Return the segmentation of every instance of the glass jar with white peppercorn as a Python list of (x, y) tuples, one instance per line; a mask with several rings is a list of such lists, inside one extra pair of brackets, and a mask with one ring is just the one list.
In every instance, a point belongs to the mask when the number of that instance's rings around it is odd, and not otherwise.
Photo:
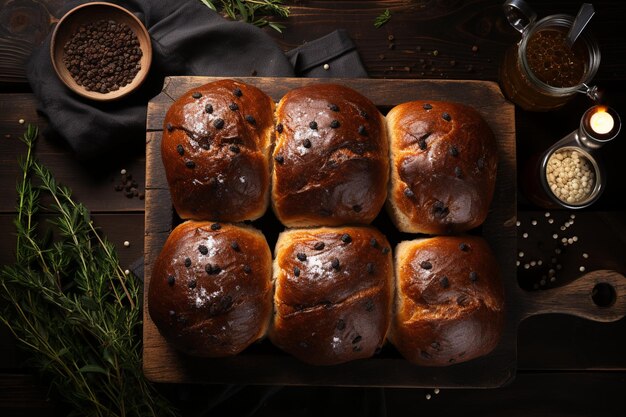
[(595, 202), (603, 192), (606, 184), (606, 174), (603, 166), (596, 151), (618, 135), (621, 127), (621, 122), (619, 116), (613, 109), (602, 106), (594, 106), (586, 111), (581, 120), (579, 128), (560, 140), (540, 155), (534, 158), (525, 165), (521, 184), (523, 192), (530, 201), (543, 208), (559, 208), (578, 209), (587, 207)]

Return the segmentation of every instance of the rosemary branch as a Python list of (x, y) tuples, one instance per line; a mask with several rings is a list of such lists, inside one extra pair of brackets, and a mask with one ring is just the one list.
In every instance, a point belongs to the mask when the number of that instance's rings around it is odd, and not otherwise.
[[(27, 145), (27, 151), (20, 164), (22, 174), (17, 185), (17, 215), (15, 221), (17, 240), (15, 264), (0, 268), (0, 296), (3, 300), (0, 321), (6, 325), (25, 349), (31, 353), (31, 363), (47, 377), (58, 396), (72, 407), (72, 416), (172, 416), (176, 413), (148, 382), (142, 373), (140, 336), (142, 315), (140, 299), (142, 290), (137, 278), (123, 273), (113, 246), (98, 233), (85, 206), (73, 200), (71, 190), (57, 183), (48, 169), (35, 160), (33, 151), (38, 132), (36, 127), (29, 125), (21, 140)], [(39, 237), (40, 228), (34, 217), (41, 207), (53, 214), (49, 221), (57, 235)], [(46, 207), (41, 206), (40, 194), (50, 195), (53, 202)]]
[(259, 27), (263, 27), (267, 26), (279, 32), (285, 27), (268, 19), (273, 16), (284, 17), (288, 17), (290, 13), (289, 7), (283, 5), (283, 0), (199, 0), (212, 10), (217, 12), (221, 12), (224, 16), (234, 20), (239, 20)]

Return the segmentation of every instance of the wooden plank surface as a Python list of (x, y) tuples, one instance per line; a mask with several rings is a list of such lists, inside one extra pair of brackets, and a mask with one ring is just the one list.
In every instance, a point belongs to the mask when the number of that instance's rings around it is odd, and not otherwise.
[[(144, 371), (150, 379), (163, 382), (201, 382), (281, 384), (409, 386), (495, 387), (510, 382), (515, 372), (517, 321), (519, 314), (515, 309), (517, 285), (514, 266), (516, 205), (515, 196), (515, 136), (513, 107), (505, 101), (496, 84), (489, 82), (343, 79), (330, 81), (341, 83), (361, 92), (368, 97), (385, 113), (395, 104), (418, 99), (455, 101), (475, 107), (491, 126), (499, 146), (500, 161), (495, 194), (489, 215), (482, 228), (483, 234), (490, 243), (499, 261), (509, 303), (507, 326), (501, 344), (489, 355), (480, 359), (445, 368), (422, 368), (409, 366), (390, 345), (376, 358), (330, 367), (314, 367), (301, 363), (278, 350), (265, 341), (250, 348), (236, 357), (223, 359), (192, 359), (175, 351), (162, 337), (149, 317), (147, 291), (144, 296)], [(151, 102), (148, 109), (145, 263), (145, 282), (148, 287), (153, 263), (167, 236), (167, 232), (174, 226), (169, 191), (160, 157), (160, 130), (163, 124), (163, 117), (173, 100), (193, 87), (201, 85), (214, 79), (202, 77), (172, 77), (165, 80), (163, 93)], [(274, 79), (253, 77), (239, 80), (258, 86), (277, 101), (288, 91), (299, 86), (329, 81), (312, 79)], [(386, 234), (393, 246), (403, 237), (393, 229), (385, 212), (372, 223)], [(269, 213), (257, 224), (272, 243), (282, 228)]]
[[(462, 3), (451, 1), (410, 2), (398, 0), (359, 1), (304, 0), (286, 2), (291, 8), (291, 16), (285, 19), (275, 19), (287, 27), (281, 34), (265, 29), (285, 51), (324, 36), (335, 28), (345, 28), (356, 45), (359, 54), (370, 76), (377, 78), (431, 78), (496, 80), (500, 57), (507, 46), (516, 41), (518, 34), (505, 22), (501, 7), (501, 1), (477, 0)], [(31, 52), (55, 26), (50, 23), (61, 17), (60, 10), (64, 2), (60, 0), (0, 0), (2, 15), (0, 22), (0, 84), (13, 85), (25, 82), (24, 66)], [(603, 81), (622, 79), (625, 69), (622, 56), (626, 55), (625, 30), (620, 19), (624, 10), (623, 2), (616, 0), (599, 0), (594, 3), (597, 13), (590, 25), (601, 47), (602, 57), (598, 78)], [(576, 14), (579, 4), (568, 0), (545, 2), (534, 1), (530, 4), (540, 17), (558, 13)], [(373, 26), (374, 19), (387, 8), (392, 12), (392, 19), (379, 30)], [(477, 46), (478, 50), (474, 52), (472, 46)]]

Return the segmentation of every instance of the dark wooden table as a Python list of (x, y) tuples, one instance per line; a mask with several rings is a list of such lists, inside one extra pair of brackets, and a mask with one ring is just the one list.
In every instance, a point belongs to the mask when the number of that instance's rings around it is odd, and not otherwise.
[[(568, 316), (553, 315), (528, 319), (519, 328), (518, 376), (510, 386), (495, 390), (443, 390), (438, 396), (425, 389), (284, 388), (267, 400), (258, 415), (316, 415), (342, 409), (367, 415), (398, 415), (408, 409), (432, 414), (455, 415), (466, 412), (486, 415), (589, 416), (614, 416), (626, 414), (626, 319), (603, 325)], [(341, 27), (348, 30), (371, 77), (385, 78), (497, 80), (499, 63), (505, 48), (518, 39), (504, 19), (500, 1), (415, 0), (411, 1), (294, 1), (284, 34), (269, 32), (285, 51)], [(11, 263), (15, 245), (13, 230), (15, 184), (18, 172), (17, 159), (24, 149), (17, 139), (26, 128), (19, 120), (45, 127), (47, 121), (36, 113), (36, 102), (25, 79), (24, 64), (31, 51), (49, 33), (63, 0), (0, 0), (0, 237), (0, 264)], [(77, 162), (62, 141), (40, 140), (35, 155), (54, 172), (58, 180), (74, 189), (75, 196), (89, 206), (95, 221), (117, 247), (124, 267), (143, 255), (144, 202), (136, 198), (129, 199), (113, 189), (124, 168), (144, 187), (145, 163), (144, 155), (127, 155), (94, 169)], [(586, 270), (611, 269), (626, 274), (626, 194), (622, 159), (626, 152), (624, 133), (601, 151), (610, 179), (605, 194), (590, 208), (576, 212), (575, 222), (569, 229), (580, 241), (558, 260), (564, 266), (556, 281), (541, 285), (541, 272), (519, 269), (519, 284), (532, 291), (562, 285), (578, 278), (582, 251), (591, 255), (583, 261)], [(602, 51), (602, 62), (595, 81), (616, 110), (626, 115), (626, 1), (594, 1), (597, 13), (590, 25)], [(7, 330), (0, 327), (0, 415), (60, 415), (59, 406), (47, 400), (47, 390), (22, 364), (23, 357)], [(540, 115), (516, 110), (518, 164), (522, 164), (532, 153), (544, 149), (577, 127), (581, 115), (591, 103), (582, 95), (560, 110)], [(533, 206), (518, 192), (518, 219), (522, 223), (518, 240), (519, 250), (541, 254), (536, 242), (545, 238), (547, 227), (532, 229), (531, 220), (544, 218), (544, 210)], [(205, 387), (192, 386), (174, 387), (162, 387), (183, 410), (196, 410)], [(581, 2), (552, 0), (530, 2), (540, 17), (557, 13), (575, 14)], [(392, 13), (391, 21), (380, 29), (374, 29), (373, 19), (388, 7)], [(558, 221), (565, 221), (572, 212), (551, 211)], [(219, 409), (224, 415), (234, 410)], [(248, 387), (252, 394), (259, 388)]]

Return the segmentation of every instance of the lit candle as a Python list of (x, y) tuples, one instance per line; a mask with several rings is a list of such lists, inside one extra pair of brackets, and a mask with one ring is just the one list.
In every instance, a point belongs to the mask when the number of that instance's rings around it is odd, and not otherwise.
[(614, 125), (614, 120), (612, 116), (607, 112), (602, 109), (592, 115), (590, 119), (590, 125), (593, 131), (598, 134), (604, 134), (608, 133), (613, 129)]

